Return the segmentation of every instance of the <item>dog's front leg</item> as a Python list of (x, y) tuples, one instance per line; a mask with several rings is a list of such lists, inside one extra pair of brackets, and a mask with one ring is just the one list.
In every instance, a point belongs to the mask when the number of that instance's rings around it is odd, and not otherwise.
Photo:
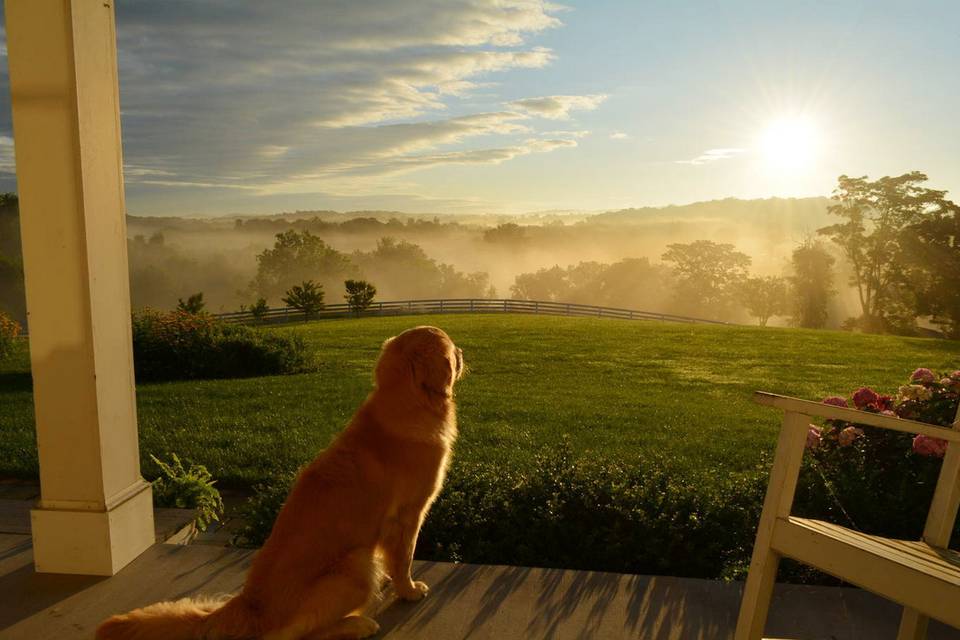
[(412, 581), (411, 570), (413, 556), (419, 531), (423, 518), (420, 510), (402, 510), (388, 522), (382, 543), (386, 568), (393, 581), (395, 589), (400, 598), (410, 601), (415, 601), (421, 599), (428, 593), (429, 589), (425, 583)]

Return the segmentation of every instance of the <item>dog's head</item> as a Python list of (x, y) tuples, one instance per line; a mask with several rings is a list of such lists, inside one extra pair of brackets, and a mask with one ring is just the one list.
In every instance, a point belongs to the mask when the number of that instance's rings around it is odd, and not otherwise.
[(463, 375), (464, 365), (462, 352), (444, 331), (436, 327), (420, 326), (406, 331), (385, 341), (376, 368), (375, 376), (378, 389), (410, 390), (428, 406), (441, 410), (453, 395), (453, 384)]

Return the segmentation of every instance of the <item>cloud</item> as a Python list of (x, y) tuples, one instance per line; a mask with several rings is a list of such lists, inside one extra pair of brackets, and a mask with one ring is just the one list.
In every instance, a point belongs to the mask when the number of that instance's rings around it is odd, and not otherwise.
[(678, 160), (674, 163), (681, 164), (700, 165), (733, 158), (745, 152), (747, 149), (739, 148), (717, 148), (704, 151), (701, 155), (689, 160)]
[(625, 140), (630, 138), (630, 136), (623, 132), (618, 131), (610, 134), (608, 139), (615, 140)]
[[(528, 143), (534, 134), (530, 114), (516, 109), (465, 114), (460, 100), (481, 87), (490, 87), (491, 77), (514, 70), (543, 68), (556, 58), (551, 50), (528, 43), (535, 34), (559, 27), (562, 8), (540, 0), (364, 0), (290, 0), (281, 6), (257, 0), (167, 0), (128, 0), (117, 5), (118, 44), (126, 178), (132, 187), (131, 210), (136, 211), (139, 194), (166, 188), (190, 206), (186, 194), (244, 192), (266, 194), (285, 189), (350, 189), (347, 179), (366, 180), (444, 164), (498, 163), (527, 153), (545, 152), (546, 142)], [(0, 104), (0, 136), (10, 134), (9, 104)], [(7, 87), (5, 64), (0, 73), (0, 91)], [(6, 150), (0, 142), (0, 173)]]
[(596, 109), (609, 96), (602, 94), (593, 94), (591, 95), (559, 95), (522, 99), (508, 103), (509, 107), (531, 115), (549, 119), (558, 120), (569, 119), (571, 111), (583, 110), (588, 111)]

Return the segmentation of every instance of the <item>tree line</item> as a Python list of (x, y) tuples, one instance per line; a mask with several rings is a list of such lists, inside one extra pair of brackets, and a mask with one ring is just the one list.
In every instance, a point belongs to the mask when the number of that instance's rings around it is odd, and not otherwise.
[[(949, 336), (960, 338), (960, 212), (944, 191), (926, 188), (927, 177), (918, 171), (881, 179), (841, 176), (830, 201), (800, 201), (792, 210), (786, 200), (744, 202), (751, 226), (764, 229), (764, 234), (744, 237), (743, 244), (768, 246), (768, 255), (758, 261), (737, 248), (737, 240), (713, 232), (719, 223), (700, 229), (710, 240), (690, 235), (693, 220), (682, 220), (683, 233), (658, 245), (638, 241), (653, 228), (664, 239), (672, 208), (603, 214), (570, 225), (554, 218), (535, 225), (510, 222), (481, 228), (459, 221), (361, 218), (336, 220), (271, 218), (238, 220), (225, 231), (222, 223), (175, 218), (165, 229), (199, 245), (193, 252), (157, 233), (135, 235), (129, 242), (131, 294), (134, 307), (168, 308), (183, 295), (203, 291), (207, 305), (222, 310), (268, 307), (345, 290), (345, 281), (365, 282), (383, 299), (497, 297), (490, 271), (511, 297), (586, 303), (738, 321), (751, 317), (762, 326), (772, 321), (813, 328), (828, 326), (875, 332), (917, 333), (919, 319), (929, 320)], [(0, 306), (14, 317), (25, 317), (16, 195), (3, 193), (0, 197)], [(674, 208), (678, 210), (736, 212), (738, 200)], [(350, 252), (336, 248), (350, 245), (353, 232), (377, 239)], [(818, 220), (818, 227), (805, 234), (796, 233), (798, 216)], [(428, 255), (427, 246), (432, 254), (482, 269), (463, 270)], [(268, 247), (260, 235), (243, 235), (254, 230), (273, 234)], [(856, 304), (856, 313), (840, 311), (843, 302)], [(769, 251), (780, 257), (779, 267), (771, 260)], [(793, 245), (781, 241), (794, 234)], [(578, 259), (603, 255), (610, 259)]]

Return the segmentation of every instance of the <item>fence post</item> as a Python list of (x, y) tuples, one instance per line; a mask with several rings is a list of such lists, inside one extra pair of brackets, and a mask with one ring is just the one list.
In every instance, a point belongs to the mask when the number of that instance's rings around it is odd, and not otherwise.
[(444, 309), (444, 303), (443, 299), (440, 300), (439, 309), (440, 313), (442, 313)]
[(539, 314), (539, 301), (535, 301), (534, 304), (534, 312), (535, 314)]
[(507, 299), (504, 299), (503, 302), (503, 311), (506, 313), (508, 310), (507, 305), (508, 307), (508, 303)]
[(470, 299), (470, 312), (472, 313), (474, 310), (474, 299)]

